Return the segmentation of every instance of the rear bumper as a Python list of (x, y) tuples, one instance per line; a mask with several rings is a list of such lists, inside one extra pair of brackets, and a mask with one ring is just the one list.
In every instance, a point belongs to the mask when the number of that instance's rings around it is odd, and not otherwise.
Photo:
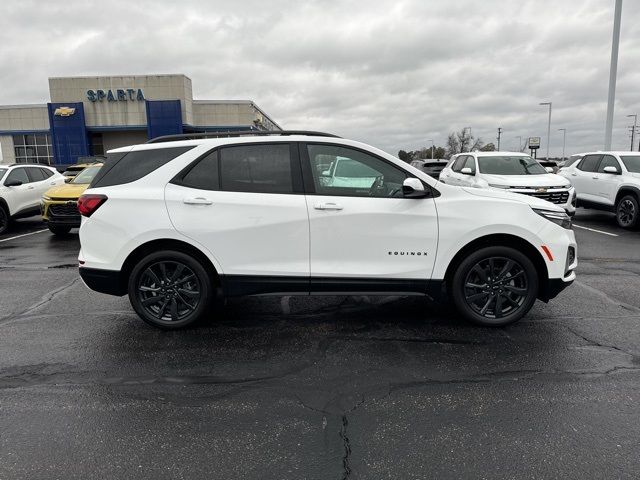
[(118, 296), (122, 296), (126, 294), (126, 287), (122, 285), (120, 271), (112, 270), (108, 270), (80, 267), (79, 270), (80, 275), (85, 285), (90, 289), (101, 293)]

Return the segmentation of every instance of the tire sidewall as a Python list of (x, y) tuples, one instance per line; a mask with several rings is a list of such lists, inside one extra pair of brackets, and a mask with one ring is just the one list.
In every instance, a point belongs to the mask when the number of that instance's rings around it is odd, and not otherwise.
[(0, 215), (3, 215), (5, 219), (5, 223), (3, 227), (1, 223), (0, 225), (0, 234), (2, 234), (8, 231), (11, 221), (9, 214), (7, 210), (4, 206), (0, 205)]
[[(621, 228), (629, 229), (634, 228), (638, 225), (638, 219), (640, 215), (638, 199), (633, 195), (624, 195), (618, 202), (616, 206), (616, 220), (618, 224)], [(630, 200), (633, 204), (635, 208), (635, 217), (629, 225), (623, 225), (620, 220), (619, 215), (619, 209), (624, 200)]]
[(51, 233), (55, 235), (64, 236), (70, 233), (71, 227), (60, 226), (58, 225), (53, 225), (49, 224), (48, 227)]
[[(213, 296), (213, 289), (211, 279), (209, 274), (199, 261), (189, 254), (178, 251), (166, 250), (150, 254), (142, 258), (133, 268), (128, 280), (128, 294), (131, 305), (143, 321), (152, 326), (164, 330), (175, 330), (189, 327), (201, 321), (209, 309)], [(174, 261), (182, 263), (189, 267), (197, 277), (200, 284), (201, 294), (197, 308), (184, 319), (174, 322), (160, 322), (145, 310), (138, 298), (138, 283), (141, 276), (148, 266), (161, 261)]]
[[(521, 252), (511, 247), (494, 246), (482, 248), (472, 253), (462, 260), (455, 271), (451, 284), (453, 303), (458, 312), (468, 320), (478, 325), (493, 327), (500, 327), (514, 323), (526, 315), (536, 301), (539, 288), (539, 280), (536, 268), (531, 260)], [(486, 318), (475, 312), (467, 303), (465, 296), (464, 287), (467, 275), (476, 263), (488, 257), (504, 257), (515, 261), (520, 264), (526, 273), (529, 287), (528, 293), (522, 306), (512, 313), (498, 319)]]

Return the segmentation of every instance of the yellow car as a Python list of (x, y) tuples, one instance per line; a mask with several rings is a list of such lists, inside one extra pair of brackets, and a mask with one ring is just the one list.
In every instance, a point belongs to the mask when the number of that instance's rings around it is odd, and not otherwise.
[(99, 164), (93, 162), (91, 163), (82, 163), (71, 165), (66, 168), (62, 174), (65, 178), (65, 183), (69, 183), (81, 172), (87, 168), (91, 166), (97, 165)]
[(85, 168), (72, 179), (69, 183), (51, 188), (43, 196), (41, 202), (41, 211), (43, 220), (47, 223), (49, 230), (56, 235), (65, 235), (73, 228), (80, 227), (81, 217), (77, 208), (77, 201), (79, 197), (88, 187), (90, 183), (102, 166), (102, 164), (93, 164)]

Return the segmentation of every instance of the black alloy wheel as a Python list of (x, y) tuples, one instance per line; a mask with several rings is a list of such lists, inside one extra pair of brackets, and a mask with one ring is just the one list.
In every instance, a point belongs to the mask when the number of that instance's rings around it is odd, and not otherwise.
[(626, 195), (620, 199), (616, 206), (616, 218), (620, 227), (625, 228), (632, 228), (636, 226), (638, 222), (638, 215), (639, 211), (637, 199), (632, 195)]
[(196, 259), (184, 253), (166, 251), (149, 255), (134, 267), (129, 282), (129, 295), (132, 305), (140, 317), (146, 322), (153, 326), (163, 329), (177, 329), (193, 324), (202, 318), (208, 307), (212, 289), (211, 283), (208, 273)]
[(472, 254), (463, 261), (454, 276), (452, 296), (459, 311), (468, 319), (477, 324), (488, 326), (502, 326), (517, 321), (529, 311), (536, 299), (538, 288), (538, 279), (535, 267), (527, 257), (517, 250), (507, 247), (487, 247)]
[(0, 205), (0, 234), (5, 233), (7, 230), (9, 226), (10, 219), (8, 213), (4, 207)]

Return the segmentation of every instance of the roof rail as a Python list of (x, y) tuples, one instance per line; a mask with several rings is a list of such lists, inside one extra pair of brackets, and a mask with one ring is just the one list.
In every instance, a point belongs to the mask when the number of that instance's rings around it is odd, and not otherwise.
[(234, 131), (220, 132), (220, 131), (170, 135), (160, 136), (149, 140), (145, 143), (157, 143), (182, 140), (214, 138), (234, 137), (247, 136), (284, 136), (297, 135), (340, 138), (339, 136), (329, 133), (313, 131), (295, 130), (247, 130), (245, 131)]

